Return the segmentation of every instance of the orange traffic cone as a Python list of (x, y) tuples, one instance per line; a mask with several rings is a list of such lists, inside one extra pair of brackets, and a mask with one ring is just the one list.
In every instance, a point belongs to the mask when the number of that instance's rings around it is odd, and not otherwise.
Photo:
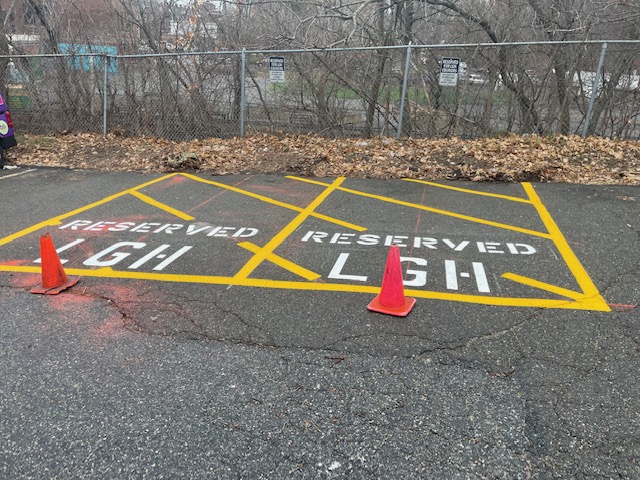
[(54, 295), (78, 283), (78, 277), (68, 278), (65, 273), (50, 235), (48, 233), (40, 237), (41, 271), (42, 283), (30, 290), (33, 293)]
[(415, 304), (415, 298), (405, 298), (400, 259), (399, 247), (396, 245), (392, 245), (389, 251), (380, 293), (370, 302), (367, 308), (373, 311), (395, 316), (407, 316)]

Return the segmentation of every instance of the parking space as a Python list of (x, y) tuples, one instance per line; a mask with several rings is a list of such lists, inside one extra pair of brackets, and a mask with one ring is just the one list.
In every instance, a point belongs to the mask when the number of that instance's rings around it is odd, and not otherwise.
[(610, 311), (607, 304), (533, 185), (527, 183), (504, 185), (480, 184), (450, 184), (413, 180), (388, 182), (347, 178), (313, 179), (298, 177), (239, 176), (218, 178), (179, 173), (155, 178), (41, 221), (0, 239), (0, 272), (39, 273), (37, 245), (39, 234), (50, 232), (68, 274), (90, 277), (224, 285), (303, 291), (351, 292), (377, 294), (389, 245), (398, 245), (401, 250), (406, 294), (413, 297), (485, 305)]

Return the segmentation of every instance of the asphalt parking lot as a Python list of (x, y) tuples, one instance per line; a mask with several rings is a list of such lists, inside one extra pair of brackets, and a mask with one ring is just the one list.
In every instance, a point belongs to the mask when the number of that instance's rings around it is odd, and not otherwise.
[[(7, 478), (156, 478), (181, 476), (207, 478), (632, 478), (640, 476), (639, 327), (640, 188), (549, 184), (507, 184), (265, 176), (149, 175), (44, 169), (0, 171), (0, 293), (3, 303), (0, 339), (0, 425), (8, 441), (0, 450), (0, 474)], [(406, 319), (369, 312), (365, 306), (379, 292), (389, 246), (399, 245), (406, 295), (417, 303)], [(79, 283), (56, 297), (28, 293), (40, 279), (39, 238), (45, 232), (52, 236), (67, 274), (80, 277)]]

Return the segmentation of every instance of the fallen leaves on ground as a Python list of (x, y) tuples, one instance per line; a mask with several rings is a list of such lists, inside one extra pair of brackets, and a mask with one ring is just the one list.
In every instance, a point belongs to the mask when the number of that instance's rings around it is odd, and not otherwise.
[(459, 179), (463, 180), (513, 182), (518, 181), (559, 182), (589, 184), (640, 184), (640, 142), (606, 139), (595, 137), (561, 136), (545, 137), (530, 135), (464, 140), (456, 138), (446, 139), (397, 139), (385, 138), (363, 139), (329, 138), (311, 135), (285, 135), (257, 134), (239, 138), (222, 139), (216, 138), (179, 142), (147, 137), (129, 138), (120, 136), (83, 133), (53, 136), (22, 135), (19, 146), (9, 151), (9, 163), (28, 166), (41, 166), (110, 171), (140, 171), (145, 172), (198, 171), (215, 175), (246, 173), (275, 173), (322, 177), (417, 178), (430, 180)]

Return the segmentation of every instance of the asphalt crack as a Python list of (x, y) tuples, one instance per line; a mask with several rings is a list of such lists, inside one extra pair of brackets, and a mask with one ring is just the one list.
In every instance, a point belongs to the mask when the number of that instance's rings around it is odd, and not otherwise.
[(542, 309), (536, 309), (536, 311), (522, 320), (504, 329), (492, 332), (486, 334), (468, 337), (464, 340), (460, 340), (455, 342), (449, 342), (453, 345), (445, 345), (441, 348), (427, 349), (421, 352), (418, 357), (438, 352), (445, 351), (449, 352), (462, 350), (482, 341), (498, 338), (518, 330), (524, 325), (542, 314), (544, 310)]

